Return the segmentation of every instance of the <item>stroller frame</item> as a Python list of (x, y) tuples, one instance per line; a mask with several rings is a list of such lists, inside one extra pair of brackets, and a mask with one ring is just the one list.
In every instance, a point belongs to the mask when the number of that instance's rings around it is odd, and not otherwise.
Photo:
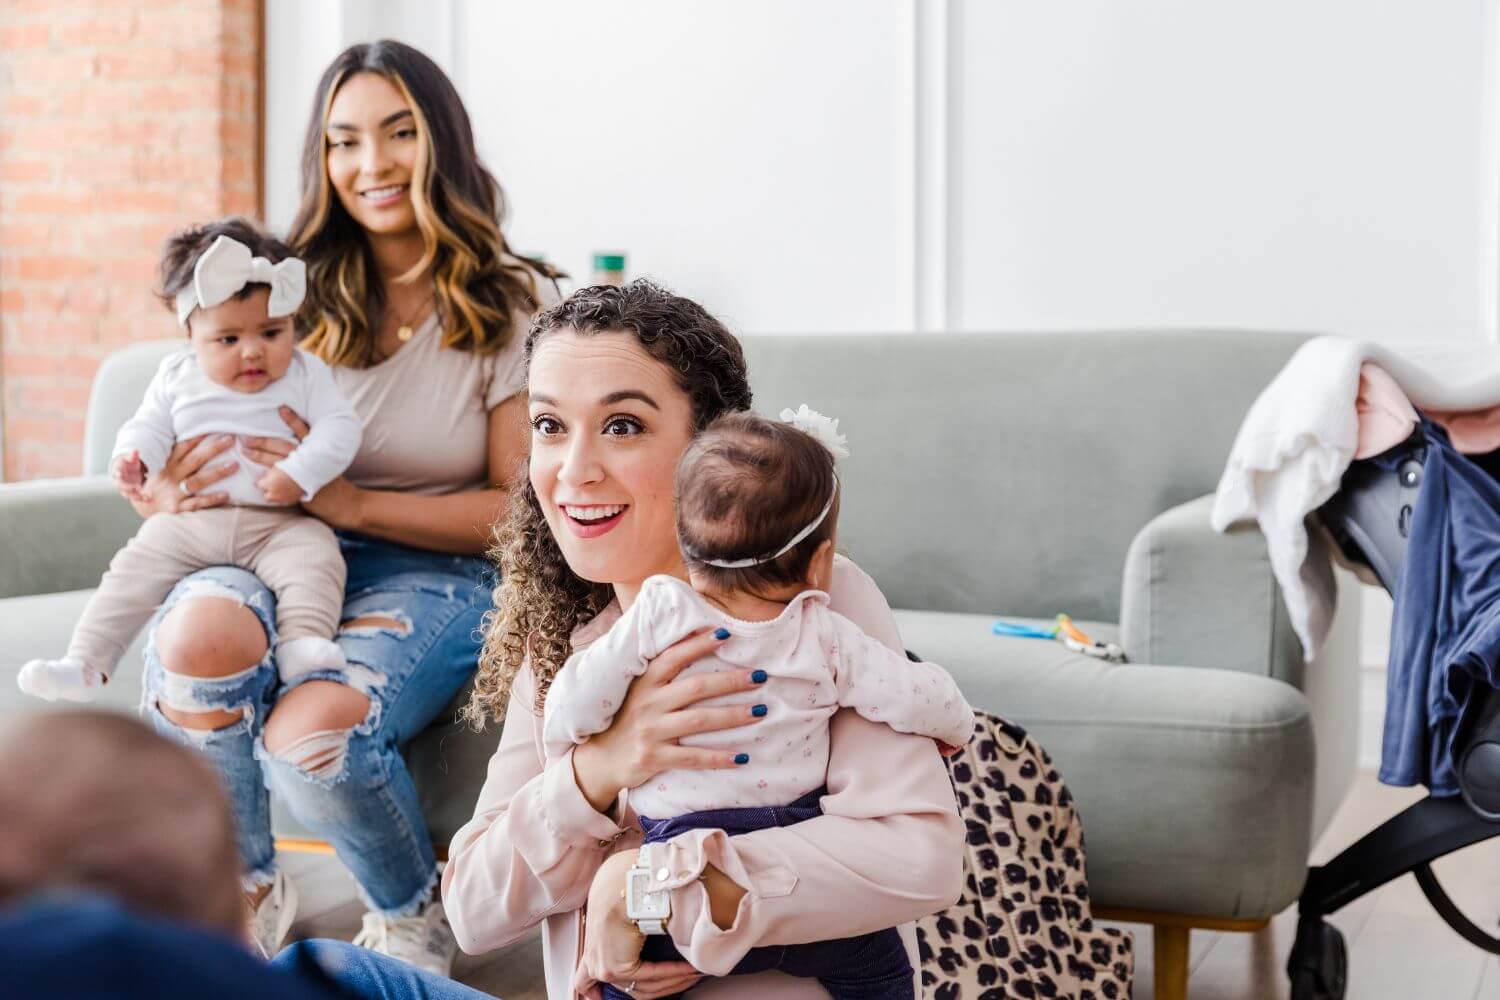
[(1479, 928), (1463, 914), (1441, 886), (1431, 868), (1432, 861), (1473, 844), (1500, 835), (1500, 823), (1478, 816), (1460, 798), (1436, 798), (1429, 795), (1377, 827), (1325, 865), (1311, 867), (1300, 901), (1297, 933), (1287, 966), (1293, 1000), (1342, 1000), (1347, 984), (1347, 954), (1341, 933), (1325, 918), (1356, 899), (1407, 873), (1413, 874), (1425, 896), (1444, 921), (1469, 942), (1490, 953), (1500, 954), (1500, 940)]
[[(1493, 794), (1500, 781), (1500, 691), (1490, 692), (1466, 741), (1459, 777), (1464, 789), (1462, 797), (1426, 797), (1376, 827), (1325, 865), (1311, 867), (1299, 902), (1297, 931), (1287, 964), (1292, 1000), (1343, 1000), (1347, 984), (1347, 950), (1341, 933), (1325, 919), (1347, 904), (1410, 872), (1433, 908), (1453, 930), (1480, 949), (1500, 956), (1500, 940), (1474, 924), (1456, 905), (1432, 872), (1432, 861), (1466, 847), (1500, 835), (1500, 802)], [(1393, 593), (1404, 560), (1407, 530), (1420, 483), (1423, 441), (1419, 433), (1404, 443), (1394, 473), (1371, 462), (1354, 462), (1345, 476), (1339, 492), (1318, 514), (1346, 556), (1371, 567), (1387, 591)]]

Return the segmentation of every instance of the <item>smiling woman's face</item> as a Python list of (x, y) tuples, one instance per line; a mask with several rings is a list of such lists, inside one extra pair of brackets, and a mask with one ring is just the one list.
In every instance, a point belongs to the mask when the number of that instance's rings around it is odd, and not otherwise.
[(676, 466), (694, 433), (691, 403), (670, 372), (627, 333), (581, 334), (562, 328), (537, 343), (529, 368), (529, 403), (532, 432), (529, 472), (542, 512), (571, 570), (587, 581), (614, 584), (627, 604), (639, 584), (655, 573), (683, 574), (675, 530), (674, 481)]
[(415, 229), (416, 223), (410, 188), (416, 169), (420, 140), (412, 107), (392, 81), (377, 73), (364, 72), (353, 75), (341, 84), (330, 105), (325, 131), (328, 179), (342, 205), (360, 226), (374, 234), (401, 234)]

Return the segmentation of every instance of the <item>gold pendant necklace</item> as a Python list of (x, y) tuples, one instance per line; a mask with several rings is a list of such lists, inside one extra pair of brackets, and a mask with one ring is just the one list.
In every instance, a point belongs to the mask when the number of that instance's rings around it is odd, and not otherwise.
[(432, 301), (433, 294), (429, 294), (398, 328), (396, 332), (397, 339), (402, 343), (408, 342), (414, 337), (415, 331), (411, 323), (413, 318)]

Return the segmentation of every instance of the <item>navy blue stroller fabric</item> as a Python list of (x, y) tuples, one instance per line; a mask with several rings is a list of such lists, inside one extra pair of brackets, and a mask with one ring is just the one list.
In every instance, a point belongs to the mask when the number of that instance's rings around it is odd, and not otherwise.
[(1467, 732), (1489, 688), (1500, 686), (1500, 482), (1453, 448), (1445, 431), (1423, 415), (1413, 441), (1369, 460), (1392, 471), (1412, 456), (1414, 445), (1425, 445), (1422, 478), (1411, 518), (1406, 556), (1394, 597), (1380, 781), (1397, 786), (1425, 785), (1434, 797), (1460, 794), (1456, 768), (1460, 735)]

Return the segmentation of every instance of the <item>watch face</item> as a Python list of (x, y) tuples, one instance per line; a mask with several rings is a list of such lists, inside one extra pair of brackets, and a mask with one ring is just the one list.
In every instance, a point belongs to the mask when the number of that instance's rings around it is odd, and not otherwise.
[(664, 919), (668, 914), (668, 894), (664, 891), (652, 891), (652, 884), (649, 871), (631, 872), (628, 881), (627, 916), (633, 919)]

